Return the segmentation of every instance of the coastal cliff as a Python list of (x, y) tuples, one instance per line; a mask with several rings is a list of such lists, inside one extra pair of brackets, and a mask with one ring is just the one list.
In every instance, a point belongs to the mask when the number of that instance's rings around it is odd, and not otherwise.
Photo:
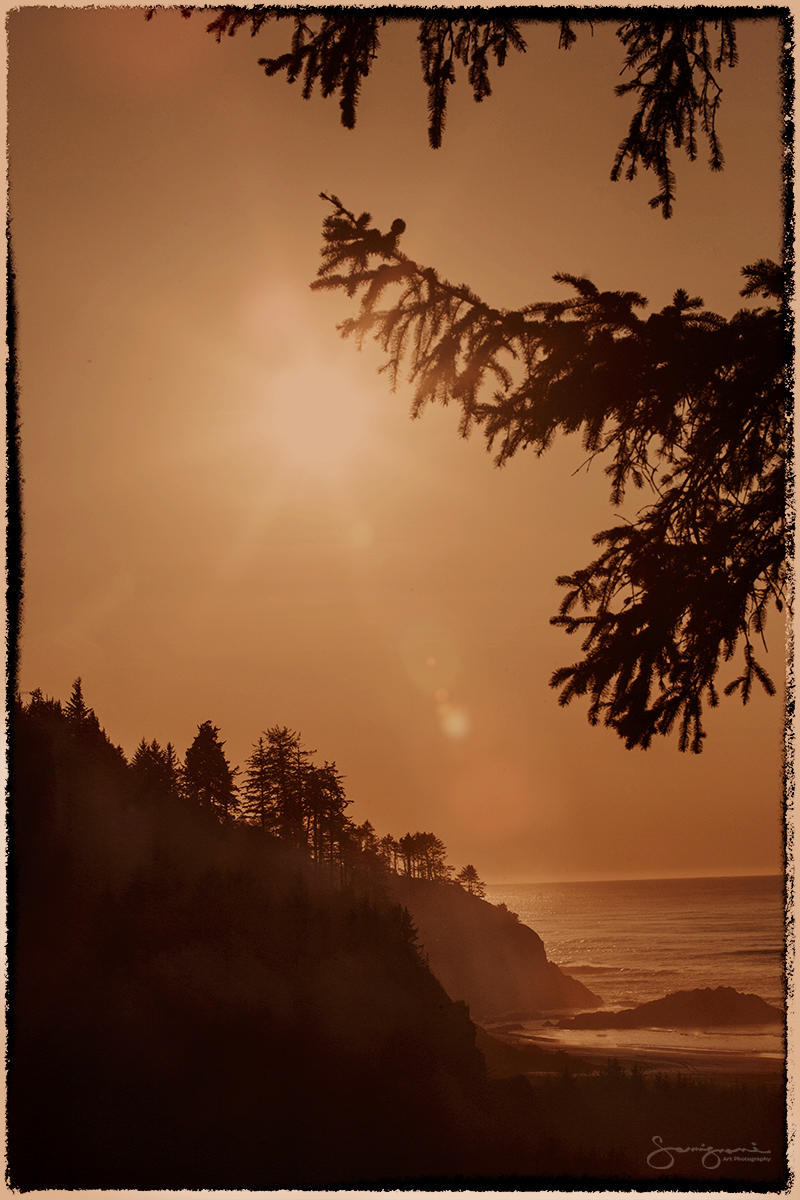
[(451, 998), (468, 1003), (472, 1017), (479, 1021), (514, 1015), (531, 1016), (540, 1010), (577, 1007), (601, 1002), (597, 996), (548, 960), (542, 938), (504, 907), (494, 905), (451, 884), (394, 875), (390, 885), (392, 898), (407, 908), (418, 931), (419, 942), (433, 972)]
[[(694, 1080), (675, 1085), (610, 1068), (598, 1073), (592, 1060), (475, 1029), (463, 1001), (483, 1018), (596, 1000), (549, 961), (540, 938), (504, 908), (486, 903), (453, 884), (438, 884), (366, 870), (345, 879), (313, 862), (301, 848), (245, 824), (225, 823), (179, 794), (166, 798), (151, 791), (95, 721), (65, 713), (57, 702), (37, 696), (13, 707), (9, 869), (10, 1055), (7, 1089), (9, 1183), (17, 1190), (447, 1190), (538, 1190), (554, 1181), (654, 1178), (643, 1152), (657, 1129), (687, 1128), (687, 1144), (769, 1146), (774, 1157), (738, 1166), (736, 1177), (784, 1183), (780, 1081), (727, 1089)], [(707, 1178), (704, 1168), (685, 1163), (687, 1177)]]

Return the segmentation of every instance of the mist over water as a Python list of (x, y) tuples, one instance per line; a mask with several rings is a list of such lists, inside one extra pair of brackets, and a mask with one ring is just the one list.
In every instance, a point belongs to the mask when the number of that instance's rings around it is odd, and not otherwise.
[[(725, 986), (756, 995), (779, 1008), (785, 1005), (783, 879), (779, 876), (501, 885), (489, 885), (486, 896), (494, 903), (504, 903), (542, 937), (549, 957), (603, 998), (603, 1007), (626, 1008), (681, 990)], [(701, 1042), (704, 1049), (735, 1048), (743, 1052), (780, 1053), (781, 1039), (774, 1029), (768, 1033), (751, 1029), (718, 1034), (680, 1035), (681, 1044)], [(655, 1045), (669, 1040), (668, 1035), (639, 1030), (634, 1032), (614, 1031), (613, 1040), (634, 1038)], [(579, 1030), (557, 1032), (558, 1041), (594, 1041)]]

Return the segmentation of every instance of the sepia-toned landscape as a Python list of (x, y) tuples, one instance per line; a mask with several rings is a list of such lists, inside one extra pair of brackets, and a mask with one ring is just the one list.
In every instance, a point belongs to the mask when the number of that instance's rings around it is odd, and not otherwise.
[(780, 1189), (786, 1185), (785, 750), (791, 539), (786, 500), (791, 434), (788, 188), (793, 25), (789, 10), (51, 8), (17, 7), (7, 18), (9, 211), (8, 1184), (16, 1190), (368, 1190)]

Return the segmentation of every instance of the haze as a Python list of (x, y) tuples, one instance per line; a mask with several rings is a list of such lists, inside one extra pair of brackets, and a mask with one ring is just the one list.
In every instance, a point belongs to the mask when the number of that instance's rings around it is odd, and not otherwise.
[[(720, 126), (727, 167), (720, 176), (679, 159), (676, 215), (668, 223), (646, 206), (656, 181), (610, 184), (607, 176), (630, 109), (612, 94), (621, 57), (613, 31), (599, 22), (567, 53), (557, 50), (557, 26), (531, 27), (528, 52), (494, 73), (494, 95), (477, 107), (461, 79), (452, 91), (443, 149), (427, 149), (425, 99), (413, 26), (387, 29), (352, 132), (342, 129), (335, 99), (303, 101), (297, 87), (264, 77), (256, 58), (281, 47), (286, 33), (212, 41), (201, 13), (184, 22), (176, 12), (24, 8), (9, 17), (10, 192), (19, 325), (25, 574), (19, 685), (65, 698), (76, 675), (113, 740), (130, 754), (142, 735), (185, 749), (204, 720), (220, 725), (232, 761), (241, 764), (263, 728), (286, 723), (345, 774), (355, 820), (370, 818), (379, 834), (432, 829), (446, 842), (452, 863), (471, 862), (490, 881), (770, 872), (781, 869), (783, 701), (757, 695), (745, 709), (734, 699), (708, 715), (707, 747), (700, 757), (679, 754), (676, 740), (631, 753), (610, 731), (590, 728), (580, 703), (562, 711), (546, 683), (553, 669), (577, 657), (577, 642), (547, 625), (560, 597), (554, 578), (590, 560), (592, 533), (613, 523), (602, 470), (576, 474), (581, 446), (562, 443), (540, 460), (524, 454), (498, 472), (478, 439), (460, 440), (455, 412), (438, 410), (409, 421), (410, 389), (378, 375), (379, 353), (341, 341), (335, 325), (348, 314), (339, 296), (308, 292), (318, 264), (324, 189), (385, 227), (401, 215), (407, 252), (504, 308), (559, 295), (554, 272), (586, 273), (603, 288), (635, 288), (660, 308), (680, 285), (726, 316), (739, 307), (740, 266), (781, 252), (779, 105), (776, 23), (741, 21), (739, 67), (727, 74)], [(768, 664), (775, 678), (783, 676), (784, 630), (773, 621)]]

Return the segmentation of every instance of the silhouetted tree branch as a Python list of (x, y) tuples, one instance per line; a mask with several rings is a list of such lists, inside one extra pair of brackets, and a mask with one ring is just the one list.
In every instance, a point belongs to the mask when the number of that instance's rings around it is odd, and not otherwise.
[[(669, 151), (683, 149), (692, 161), (698, 156), (698, 131), (707, 137), (711, 170), (720, 170), (724, 161), (715, 123), (722, 97), (721, 71), (736, 66), (737, 56), (734, 21), (729, 18), (699, 20), (692, 9), (655, 13), (651, 8), (646, 19), (638, 15), (617, 25), (616, 33), (624, 49), (621, 73), (628, 77), (615, 88), (617, 96), (634, 95), (638, 105), (612, 165), (611, 180), (635, 178), (640, 165), (656, 174), (661, 189), (649, 202), (667, 218), (671, 215), (675, 197), (675, 179)], [(272, 22), (289, 23), (292, 32), (286, 52), (257, 60), (268, 76), (284, 74), (289, 84), (302, 78), (302, 95), (308, 99), (318, 85), (323, 98), (338, 93), (342, 124), (353, 129), (361, 86), (380, 51), (380, 29), (390, 21), (408, 21), (413, 18), (394, 9), (293, 9), (258, 5), (251, 8), (221, 7), (206, 28), (219, 40), (248, 28), (253, 38)], [(435, 9), (417, 20), (423, 79), (428, 91), (428, 136), (431, 147), (438, 148), (442, 143), (449, 89), (456, 81), (457, 66), (464, 69), (475, 101), (480, 102), (491, 94), (490, 63), (502, 68), (510, 51), (525, 53), (528, 48), (522, 32), (534, 22), (520, 18), (520, 9)], [(556, 18), (545, 10), (536, 10), (536, 23), (559, 20), (557, 47), (568, 50), (576, 42), (578, 28), (594, 25), (585, 17)], [(191, 8), (181, 7), (183, 16), (191, 15)]]
[[(747, 701), (756, 680), (771, 694), (775, 687), (755, 655), (770, 604), (782, 608), (788, 588), (784, 523), (787, 383), (783, 367), (783, 316), (778, 306), (739, 310), (730, 320), (703, 309), (701, 300), (680, 289), (660, 312), (641, 315), (647, 301), (637, 291), (602, 292), (589, 279), (561, 273), (553, 277), (575, 293), (564, 300), (535, 302), (518, 310), (492, 308), (463, 285), (454, 285), (402, 253), (398, 244), (406, 224), (398, 218), (386, 234), (373, 227), (368, 212), (356, 217), (336, 196), (323, 196), (334, 208), (324, 220), (322, 262), (313, 288), (340, 290), (359, 301), (358, 313), (340, 324), (342, 336), (373, 337), (383, 349), (393, 386), (403, 370), (414, 386), (413, 417), (431, 402), (460, 405), (462, 436), (480, 426), (499, 466), (524, 447), (542, 455), (557, 434), (580, 432), (589, 460), (603, 458), (614, 505), (620, 505), (629, 488), (648, 488), (651, 498), (633, 520), (599, 532), (594, 538), (602, 553), (586, 567), (557, 579), (567, 592), (553, 623), (583, 634), (583, 659), (553, 674), (561, 705), (586, 694), (590, 721), (613, 727), (629, 747), (645, 747), (678, 724), (680, 749), (701, 751), (703, 703), (718, 703), (714, 681), (721, 663), (743, 647), (744, 670), (724, 688)], [(782, 272), (775, 263), (763, 260), (744, 268), (744, 295), (781, 300)]]
[(618, 179), (627, 161), (625, 175), (628, 180), (634, 179), (640, 160), (645, 169), (653, 170), (660, 183), (660, 192), (649, 201), (651, 208), (661, 208), (664, 218), (671, 216), (675, 195), (675, 179), (668, 152), (670, 144), (677, 149), (684, 148), (690, 160), (696, 160), (698, 125), (708, 140), (710, 169), (722, 170), (723, 156), (716, 130), (716, 120), (722, 95), (718, 76), (723, 66), (735, 67), (737, 59), (734, 24), (729, 18), (712, 22), (718, 43), (712, 52), (709, 22), (696, 19), (684, 12), (679, 16), (625, 22), (617, 32), (626, 52), (624, 69), (633, 76), (616, 88), (616, 95), (636, 94), (638, 105), (626, 136), (620, 144), (611, 173), (612, 181)]
[(475, 101), (479, 102), (491, 94), (489, 74), (489, 57), (493, 55), (498, 67), (504, 66), (509, 48), (524, 53), (526, 45), (519, 31), (519, 22), (502, 10), (465, 16), (438, 10), (420, 21), (418, 38), (420, 46), (424, 81), (428, 89), (429, 141), (432, 148), (441, 147), (447, 104), (447, 89), (456, 80), (455, 65), (458, 61), (465, 67)]

